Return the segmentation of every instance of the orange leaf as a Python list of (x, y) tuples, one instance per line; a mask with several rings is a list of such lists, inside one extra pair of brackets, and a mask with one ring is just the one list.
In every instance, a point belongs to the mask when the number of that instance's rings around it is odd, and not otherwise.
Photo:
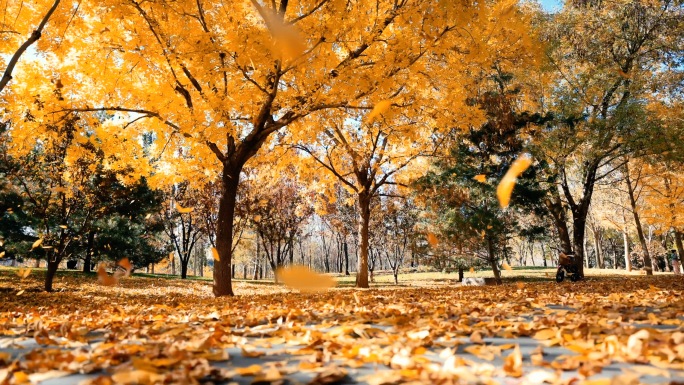
[(185, 213), (189, 213), (193, 212), (194, 208), (193, 207), (189, 207), (185, 208), (180, 205), (176, 202), (175, 203), (175, 207), (178, 212), (182, 214)]
[(35, 241), (32, 245), (31, 250), (32, 250), (38, 247), (42, 244), (43, 240), (43, 238), (39, 238), (39, 239)]
[(368, 113), (367, 120), (369, 122), (373, 122), (375, 118), (381, 115), (387, 111), (391, 106), (391, 101), (389, 100), (384, 100), (375, 104), (375, 105), (369, 114)]
[(520, 349), (517, 344), (512, 353), (504, 358), (504, 370), (507, 375), (514, 377), (521, 377), (523, 373), (522, 366), (522, 355)]
[(127, 270), (126, 271), (125, 276), (129, 276), (131, 271), (132, 271), (132, 265), (129, 260), (129, 258), (125, 257), (118, 262), (118, 265), (122, 267)]
[(500, 182), (497, 188), (497, 196), (502, 208), (508, 207), (513, 189), (519, 176), (531, 165), (532, 159), (529, 155), (525, 154), (516, 159)]
[(114, 276), (110, 276), (106, 271), (104, 265), (105, 264), (100, 264), (98, 268), (97, 274), (98, 276), (98, 281), (101, 285), (106, 286), (113, 286), (117, 284), (118, 282), (118, 278)]
[(473, 179), (477, 181), (482, 183), (486, 183), (486, 175), (484, 174), (479, 174), (473, 177)]
[(291, 288), (296, 289), (302, 292), (315, 292), (322, 291), (335, 286), (336, 282), (332, 277), (314, 272), (304, 266), (290, 266), (292, 267), (281, 268), (276, 271), (276, 277), (287, 286)]
[(539, 340), (548, 340), (555, 337), (557, 333), (555, 330), (546, 328), (548, 329), (543, 329), (538, 331), (534, 334), (533, 338)]
[(213, 258), (216, 261), (220, 261), (220, 257), (218, 252), (216, 248), (212, 247), (211, 250)]
[(503, 269), (504, 269), (508, 271), (512, 271), (513, 270), (511, 266), (507, 263), (505, 262), (504, 261), (502, 265)]
[(436, 247), (438, 243), (438, 239), (437, 238), (433, 233), (429, 232), (428, 234), (427, 232), (427, 240), (431, 247)]

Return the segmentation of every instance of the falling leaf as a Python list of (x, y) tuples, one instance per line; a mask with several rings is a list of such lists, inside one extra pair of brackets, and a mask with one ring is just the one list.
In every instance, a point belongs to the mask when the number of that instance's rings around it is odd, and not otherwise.
[(35, 241), (32, 245), (31, 251), (32, 250), (38, 247), (42, 244), (43, 240), (43, 238), (39, 238), (39, 239)]
[(508, 207), (513, 189), (519, 176), (532, 164), (532, 158), (528, 154), (524, 154), (517, 159), (516, 159), (500, 182), (497, 188), (497, 196), (502, 208)]
[(375, 104), (373, 108), (366, 118), (367, 122), (371, 123), (379, 116), (385, 113), (391, 106), (392, 102), (389, 100), (384, 100)]
[(190, 213), (193, 212), (194, 208), (193, 207), (189, 207), (185, 208), (181, 206), (178, 202), (175, 202), (175, 207), (178, 212), (182, 214), (186, 213)]
[(332, 277), (311, 271), (308, 267), (297, 265), (289, 267), (281, 268), (276, 271), (276, 276), (288, 287), (304, 292), (315, 292), (322, 291), (335, 286), (336, 282)]
[(67, 229), (69, 227), (65, 225), (59, 225), (59, 227), (63, 229)]
[(477, 181), (482, 183), (486, 183), (486, 175), (484, 174), (479, 174), (473, 177), (473, 179)]
[(152, 214), (150, 214), (152, 213), (148, 214), (145, 216), (145, 220), (149, 219), (150, 218)]
[(3, 252), (0, 252), (0, 258), (3, 258), (5, 254), (5, 251), (1, 251)]
[(438, 244), (438, 240), (434, 233), (428, 232), (427, 235), (427, 240), (431, 247), (436, 247)]
[(101, 263), (98, 268), (97, 274), (99, 283), (104, 286), (113, 286), (117, 284), (119, 279), (115, 276), (110, 276), (106, 271), (104, 264)]
[(514, 377), (521, 377), (523, 373), (522, 366), (522, 355), (520, 349), (517, 344), (513, 351), (510, 355), (506, 356), (504, 360), (504, 364), (503, 368), (507, 375)]
[(17, 295), (15, 296), (19, 296), (22, 295), (25, 291), (26, 290), (21, 290), (15, 294)]
[(508, 271), (513, 271), (512, 267), (507, 263), (505, 262), (504, 261), (502, 265), (503, 269), (504, 269)]
[(23, 279), (27, 278), (30, 274), (32, 270), (31, 268), (19, 268), (17, 271), (17, 275), (22, 279)]
[(261, 220), (261, 215), (256, 215), (253, 217), (253, 221), (256, 223), (259, 223)]
[(216, 248), (212, 247), (211, 250), (213, 258), (216, 261), (220, 261), (220, 257), (218, 252)]
[(475, 273), (475, 271), (474, 267), (471, 267), (470, 269), (470, 273)]
[(125, 276), (129, 276), (132, 270), (132, 265), (130, 261), (129, 262), (129, 258), (126, 257), (122, 259), (116, 264), (121, 267), (125, 269), (124, 277)]

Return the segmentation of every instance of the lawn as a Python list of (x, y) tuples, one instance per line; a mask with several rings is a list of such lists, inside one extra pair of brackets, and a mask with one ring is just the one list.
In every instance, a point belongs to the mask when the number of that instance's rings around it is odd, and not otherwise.
[[(354, 277), (340, 277), (343, 285), (323, 293), (301, 294), (279, 285), (237, 280), (235, 298), (212, 298), (210, 280), (182, 280), (149, 275), (126, 278), (114, 287), (99, 286), (95, 276), (72, 272), (58, 274), (55, 293), (41, 292), (43, 271), (35, 270), (25, 279), (20, 279), (13, 268), (0, 269), (0, 383), (15, 384), (43, 381), (47, 384), (222, 383), (256, 384), (301, 383), (321, 384), (358, 382), (371, 384), (420, 383), (580, 384), (661, 383), (684, 383), (684, 279), (667, 274), (651, 276), (589, 270), (585, 282), (555, 284), (551, 268), (504, 271), (504, 286), (458, 287), (457, 274), (423, 273), (400, 275), (400, 287), (391, 283), (392, 275), (378, 275), (373, 289), (359, 290), (346, 286)], [(490, 276), (485, 272), (466, 272), (466, 276)]]

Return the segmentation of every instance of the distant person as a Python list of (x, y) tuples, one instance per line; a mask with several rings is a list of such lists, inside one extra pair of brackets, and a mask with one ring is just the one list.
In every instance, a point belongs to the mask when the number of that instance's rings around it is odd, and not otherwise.
[(668, 255), (668, 257), (672, 265), (673, 272), (676, 276), (682, 274), (680, 263), (677, 253), (675, 249), (672, 249)]

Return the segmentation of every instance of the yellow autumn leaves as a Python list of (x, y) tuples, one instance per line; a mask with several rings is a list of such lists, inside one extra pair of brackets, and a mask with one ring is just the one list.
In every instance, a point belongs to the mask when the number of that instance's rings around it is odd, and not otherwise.
[[(510, 198), (518, 177), (532, 164), (532, 157), (528, 154), (523, 154), (514, 161), (507, 172), (497, 186), (497, 197), (502, 208), (506, 208), (510, 203)], [(486, 183), (486, 174), (478, 174), (472, 178), (481, 183)]]

